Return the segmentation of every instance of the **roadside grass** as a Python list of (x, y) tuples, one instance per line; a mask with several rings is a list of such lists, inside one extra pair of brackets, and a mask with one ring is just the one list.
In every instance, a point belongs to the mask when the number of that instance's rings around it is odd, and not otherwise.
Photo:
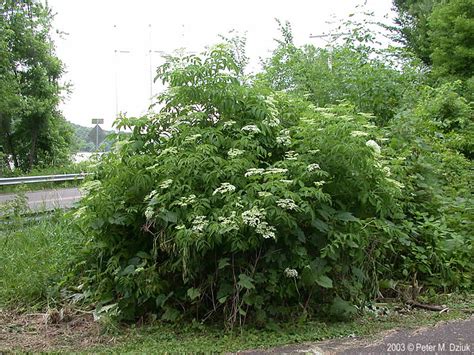
[(58, 283), (67, 271), (67, 267), (81, 244), (81, 237), (74, 229), (70, 221), (65, 218), (63, 210), (55, 213), (40, 217), (25, 217), (17, 215), (7, 220), (3, 219), (0, 225), (0, 308), (38, 309), (43, 308), (47, 304), (54, 301), (59, 292)]
[(258, 350), (287, 345), (309, 342), (315, 342), (330, 339), (348, 337), (374, 336), (388, 330), (396, 328), (416, 328), (433, 325), (441, 321), (467, 318), (468, 314), (457, 309), (460, 299), (472, 307), (474, 303), (474, 295), (466, 295), (462, 296), (454, 295), (448, 303), (452, 308), (452, 312), (442, 313), (413, 309), (404, 313), (392, 312), (384, 316), (376, 316), (366, 313), (355, 320), (343, 322), (332, 322), (310, 321), (280, 324), (273, 324), (269, 329), (257, 329), (247, 328), (233, 332), (227, 332), (217, 326), (204, 326), (199, 324), (179, 325), (161, 324), (127, 328), (123, 330), (125, 334), (118, 337), (116, 346), (104, 345), (93, 348), (94, 351), (117, 353), (141, 353), (158, 352), (162, 353), (189, 352), (233, 352), (252, 349)]

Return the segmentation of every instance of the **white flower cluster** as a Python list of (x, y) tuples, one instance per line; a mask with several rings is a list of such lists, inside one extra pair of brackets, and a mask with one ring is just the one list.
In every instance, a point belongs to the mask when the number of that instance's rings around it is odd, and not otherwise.
[(250, 226), (255, 227), (263, 221), (265, 216), (265, 211), (254, 206), (252, 209), (245, 211), (241, 214), (244, 223)]
[(366, 142), (366, 146), (367, 146), (373, 149), (373, 150), (376, 154), (380, 154), (381, 153), (381, 149), (379, 145), (373, 140), (369, 140)]
[(145, 196), (144, 200), (147, 201), (153, 198), (157, 193), (157, 191), (156, 190), (152, 190), (149, 194)]
[(314, 182), (314, 185), (318, 187), (324, 186), (323, 185), (327, 182), (323, 180), (322, 181)]
[(236, 212), (234, 211), (232, 211), (229, 217), (219, 216), (218, 219), (219, 223), (221, 224), (223, 228), (227, 229), (227, 231), (232, 230), (238, 230), (239, 228), (236, 222), (235, 223)]
[(266, 239), (271, 238), (275, 239), (276, 235), (275, 236), (276, 228), (270, 225), (265, 221), (262, 221), (261, 223), (257, 225), (256, 230), (256, 232)]
[(352, 131), (351, 134), (352, 137), (357, 137), (368, 136), (369, 134), (365, 132), (361, 131)]
[(278, 181), (280, 181), (280, 182), (288, 184), (292, 184), (293, 182), (293, 180), (282, 179)]
[(201, 216), (203, 215), (199, 216), (196, 216), (193, 221), (192, 224), (192, 231), (198, 233), (202, 233), (209, 223), (206, 218), (206, 216)]
[(262, 173), (265, 175), (272, 174), (283, 174), (288, 172), (288, 169), (284, 168), (267, 168), (269, 169), (264, 169), (266, 170)]
[(194, 142), (199, 138), (203, 136), (200, 134), (195, 134), (190, 136), (189, 136), (184, 139), (185, 143), (189, 143)]
[(386, 180), (394, 185), (399, 189), (401, 189), (405, 188), (405, 185), (396, 180), (390, 178), (386, 178)]
[(166, 139), (170, 139), (172, 137), (172, 133), (171, 133), (167, 131), (164, 131), (160, 132), (159, 136), (162, 138)]
[(165, 149), (161, 151), (160, 156), (167, 154), (176, 154), (178, 151), (176, 147), (168, 147), (170, 148), (165, 148)]
[(245, 153), (245, 151), (243, 150), (231, 148), (230, 150), (229, 148), (228, 154), (227, 152), (229, 158), (234, 158), (241, 155)]
[(255, 125), (247, 125), (241, 128), (242, 131), (246, 131), (252, 133), (259, 133), (261, 132), (259, 128)]
[(280, 174), (284, 174), (288, 172), (288, 169), (284, 168), (270, 168), (266, 169), (258, 168), (250, 168), (252, 169), (248, 169), (244, 176), (247, 177), (254, 175), (261, 175)]
[(315, 164), (311, 164), (307, 166), (307, 170), (310, 172), (312, 172), (316, 170), (320, 169), (320, 168), (319, 164), (313, 163)]
[(177, 230), (181, 230), (186, 228), (185, 225), (181, 224), (182, 225), (178, 225), (174, 228)]
[(244, 176), (247, 177), (254, 175), (261, 175), (265, 170), (261, 168), (250, 168), (252, 169), (248, 169)]
[(154, 211), (153, 207), (149, 206), (148, 206), (145, 211), (145, 216), (147, 220), (150, 220), (154, 215)]
[(333, 118), (337, 116), (332, 112), (321, 112), (322, 116), (326, 118)]
[(308, 150), (308, 153), (312, 154), (316, 154), (320, 152), (320, 150), (318, 149), (314, 150)]
[(168, 180), (164, 180), (159, 186), (161, 189), (165, 189), (169, 187), (172, 184), (173, 180), (171, 179), (166, 179)]
[(278, 206), (284, 209), (291, 210), (295, 210), (299, 207), (298, 206), (292, 199), (280, 199), (276, 201), (276, 202)]
[(258, 196), (261, 197), (266, 198), (264, 197), (269, 197), (273, 195), (272, 193), (265, 191), (260, 191), (259, 193), (258, 191)]
[(280, 120), (277, 118), (273, 116), (269, 117), (267, 117), (263, 122), (269, 126), (270, 127), (276, 127), (280, 124)]
[(285, 159), (288, 160), (297, 160), (297, 158), (299, 154), (294, 151), (289, 151), (285, 153)]
[(196, 200), (196, 195), (192, 194), (187, 197), (182, 197), (177, 201), (177, 205), (182, 206), (180, 207), (185, 207), (195, 202)]
[(226, 182), (227, 183), (221, 183), (221, 186), (214, 190), (213, 195), (219, 193), (223, 194), (229, 192), (234, 192), (236, 188), (235, 186), (231, 184)]
[(288, 268), (287, 267), (284, 271), (285, 276), (289, 278), (296, 278), (298, 277), (298, 273), (297, 270)]
[(223, 128), (227, 128), (230, 127), (236, 123), (236, 121), (230, 120), (223, 123)]
[(281, 130), (279, 134), (281, 134), (280, 135), (276, 137), (276, 139), (277, 143), (282, 145), (287, 146), (291, 145), (290, 131), (286, 129), (285, 130)]
[(258, 208), (254, 206), (251, 210), (244, 211), (242, 214), (242, 218), (244, 223), (252, 227), (256, 227), (256, 232), (264, 238), (276, 238), (275, 231), (276, 231), (275, 227), (269, 225), (265, 220), (265, 210)]

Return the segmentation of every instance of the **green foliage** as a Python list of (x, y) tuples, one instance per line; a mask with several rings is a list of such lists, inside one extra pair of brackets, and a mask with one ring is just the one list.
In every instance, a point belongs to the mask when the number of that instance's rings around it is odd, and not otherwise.
[[(349, 22), (343, 24), (343, 31), (353, 28), (343, 44), (334, 44), (331, 49), (317, 48), (311, 45), (296, 47), (291, 41), (290, 27), (282, 27), (282, 38), (270, 59), (264, 63), (265, 72), (259, 78), (277, 90), (286, 90), (299, 95), (303, 95), (317, 106), (324, 106), (338, 103), (345, 101), (354, 104), (359, 111), (373, 113), (380, 123), (385, 123), (394, 116), (405, 96), (410, 94), (419, 84), (422, 79), (421, 73), (417, 63), (408, 57), (400, 61), (400, 52), (392, 48), (376, 50), (372, 45), (375, 41), (375, 34), (370, 31), (361, 29), (355, 24)], [(336, 41), (337, 37), (331, 40)]]
[(0, 61), (0, 93), (2, 98), (0, 102), (0, 150), (2, 154), (2, 170), (10, 170), (10, 162), (17, 168), (27, 172), (34, 166), (57, 165), (69, 160), (69, 147), (73, 132), (58, 110), (62, 89), (58, 83), (64, 69), (61, 61), (55, 56), (53, 43), (50, 37), (52, 16), (51, 10), (40, 2), (31, 0), (18, 1), (5, 0), (0, 3), (0, 46), (2, 55)]
[(462, 84), (452, 82), (436, 88), (422, 85), (424, 78), (419, 65), (402, 51), (371, 48), (373, 36), (362, 29), (354, 29), (344, 43), (329, 50), (306, 46), (300, 49), (293, 44), (289, 26), (281, 26), (283, 38), (257, 79), (244, 76), (244, 40), (238, 38), (198, 56), (170, 57), (158, 70), (158, 76), (169, 88), (157, 99), (161, 112), (137, 118), (121, 117), (116, 125), (132, 132), (130, 136), (120, 138), (99, 166), (94, 180), (86, 186), (88, 192), (76, 214), (81, 230), (91, 240), (77, 269), (84, 294), (98, 305), (97, 312), (110, 313), (122, 319), (131, 319), (149, 312), (169, 323), (185, 318), (222, 320), (230, 327), (250, 321), (260, 326), (272, 321), (324, 313), (340, 319), (353, 317), (358, 306), (396, 284), (421, 284), (435, 290), (471, 289), (473, 272), (472, 209), (472, 107), (459, 93)]
[(427, 65), (432, 65), (432, 59), (431, 57), (432, 49), (431, 39), (429, 35), (429, 18), (434, 6), (442, 1), (439, 0), (393, 0), (393, 4), (398, 13), (398, 16), (395, 21), (396, 25), (393, 29), (395, 33), (395, 40), (408, 48)]
[(472, 100), (473, 90), (472, 86), (474, 54), (473, 46), (474, 42), (474, 2), (470, 0), (394, 0), (393, 2), (398, 12), (397, 26), (392, 29), (397, 33), (396, 39), (405, 45), (426, 64), (432, 67), (432, 79), (441, 83), (445, 83), (456, 79), (466, 81), (463, 94), (467, 98)]
[(15, 211), (24, 212), (24, 205), (17, 199), (14, 211), (10, 211), (7, 218), (5, 206), (0, 209), (0, 308), (9, 307), (26, 307), (31, 308), (44, 306), (46, 302), (50, 304), (60, 300), (60, 283), (68, 272), (70, 264), (83, 242), (83, 238), (75, 231), (69, 220), (58, 214), (40, 220), (28, 219)]
[(397, 263), (401, 262), (397, 269), (403, 272), (394, 279), (417, 277), (424, 281), (425, 285), (447, 288), (457, 287), (468, 288), (472, 287), (473, 262), (474, 248), (472, 237), (473, 218), (474, 214), (472, 196), (473, 165), (472, 160), (472, 139), (473, 133), (472, 110), (466, 102), (455, 90), (457, 86), (449, 84), (436, 89), (428, 87), (421, 90), (418, 102), (412, 109), (402, 112), (387, 129), (390, 136), (390, 154), (394, 157), (392, 171), (397, 179), (404, 183), (404, 197), (399, 201), (407, 216), (402, 227), (408, 238), (402, 240)]
[(462, 91), (462, 84), (459, 82), (448, 83), (436, 88), (426, 87), (421, 93), (419, 101), (414, 110), (415, 114), (427, 122), (432, 122), (436, 131), (444, 141), (446, 146), (458, 151), (471, 160), (474, 158), (474, 113), (472, 107), (463, 96), (458, 93)]
[[(224, 47), (216, 47), (203, 57), (172, 58), (157, 71), (170, 88), (158, 99), (164, 107), (160, 113), (139, 118), (123, 118), (118, 125), (133, 130), (130, 138), (115, 145), (115, 151), (106, 156), (77, 213), (85, 234), (93, 237), (81, 282), (87, 283), (101, 304), (118, 303), (121, 317), (128, 319), (148, 311), (156, 312), (163, 320), (173, 321), (191, 315), (199, 319), (225, 319), (229, 325), (242, 324), (247, 318), (257, 322), (288, 317), (295, 313), (313, 312), (320, 307), (349, 310), (344, 300), (358, 302), (377, 291), (377, 260), (385, 248), (393, 228), (386, 218), (397, 218), (400, 211), (396, 204), (400, 189), (398, 182), (386, 177), (387, 163), (375, 141), (382, 138), (382, 132), (371, 123), (373, 116), (357, 113), (349, 104), (319, 110), (307, 102), (284, 93), (240, 81), (241, 70), (232, 53)], [(331, 303), (336, 295), (340, 297), (340, 302)]]
[[(289, 28), (283, 28), (283, 40), (268, 63), (263, 77), (280, 89), (303, 94), (318, 105), (329, 105), (331, 95), (344, 94), (346, 100), (354, 103), (359, 110), (367, 110), (380, 116), (372, 119), (376, 124), (384, 125), (389, 158), (387, 174), (401, 183), (402, 195), (397, 202), (405, 218), (396, 227), (385, 231), (391, 235), (392, 244), (386, 244), (391, 253), (387, 253), (382, 275), (411, 283), (410, 278), (416, 277), (433, 287), (471, 287), (473, 265), (472, 261), (473, 247), (469, 230), (472, 226), (472, 189), (469, 183), (472, 178), (472, 162), (473, 120), (472, 107), (464, 97), (466, 84), (461, 82), (447, 83), (437, 88), (422, 85), (424, 80), (416, 64), (401, 51), (373, 47), (374, 32), (363, 26), (360, 30), (356, 25), (356, 30), (349, 33), (344, 46), (335, 46), (334, 52), (343, 49), (347, 51), (348, 69), (337, 81), (332, 74), (336, 71), (333, 60), (327, 64), (324, 50), (306, 46), (302, 50), (292, 45)], [(350, 195), (350, 191), (357, 191), (356, 187), (348, 185), (350, 190), (343, 193)], [(368, 57), (370, 71), (362, 70), (366, 65)], [(384, 58), (391, 58), (383, 63), (378, 61)], [(338, 83), (343, 83), (343, 87), (339, 90)], [(389, 222), (397, 222), (392, 217)], [(335, 159), (341, 158), (336, 154)]]
[(473, 77), (474, 73), (474, 0), (450, 0), (435, 6), (429, 20), (429, 34), (431, 42), (432, 50), (431, 56), (433, 64), (433, 69), (435, 77), (440, 78), (444, 77), (462, 79), (468, 79)]

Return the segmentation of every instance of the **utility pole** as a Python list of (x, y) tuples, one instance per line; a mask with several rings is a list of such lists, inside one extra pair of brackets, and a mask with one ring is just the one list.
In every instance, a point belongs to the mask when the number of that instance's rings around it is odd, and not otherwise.
[[(114, 49), (115, 65), (115, 119), (117, 119), (119, 115), (119, 95), (118, 91), (119, 83), (119, 54), (129, 54), (132, 52), (128, 50), (124, 50)], [(116, 48), (118, 48), (118, 32), (117, 34), (118, 26), (114, 24), (114, 29), (116, 30), (115, 43)]]
[(149, 47), (148, 51), (149, 59), (149, 92), (150, 104), (154, 103), (153, 102), (153, 81), (154, 83), (153, 76), (153, 64), (152, 57), (153, 53), (158, 53), (162, 56), (166, 54), (164, 51), (159, 51), (153, 50), (152, 24), (151, 26), (151, 24), (148, 25), (149, 33)]
[[(323, 40), (327, 43), (326, 47), (329, 47), (329, 53), (327, 62), (329, 70), (332, 71), (332, 63), (331, 56), (333, 48), (333, 43), (338, 40), (341, 36), (348, 35), (351, 33), (347, 32), (345, 33), (343, 32), (339, 33), (331, 33), (327, 34), (315, 35), (310, 34), (309, 37), (310, 39), (314, 39), (318, 38)], [(330, 38), (329, 40), (325, 39), (329, 37)]]

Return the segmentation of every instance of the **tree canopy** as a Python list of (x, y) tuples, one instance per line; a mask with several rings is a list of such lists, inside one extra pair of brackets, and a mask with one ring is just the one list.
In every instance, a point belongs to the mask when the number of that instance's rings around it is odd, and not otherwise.
[(63, 64), (55, 54), (55, 48), (51, 36), (53, 14), (50, 9), (39, 1), (31, 0), (1, 0), (0, 5), (0, 45), (1, 49), (0, 68), (0, 92), (2, 96), (0, 103), (0, 150), (4, 167), (9, 167), (12, 162), (17, 169), (28, 170), (37, 165), (57, 164), (68, 159), (72, 131), (58, 109), (62, 91), (59, 81), (64, 69)]
[[(427, 65), (432, 66), (432, 78), (444, 82), (454, 79), (458, 79), (466, 81), (472, 81), (472, 77), (474, 62), (474, 0), (394, 0), (393, 3), (398, 12), (397, 25), (394, 29), (397, 33), (397, 40), (405, 45)], [(472, 84), (466, 88), (472, 92)], [(468, 91), (465, 96), (472, 95)]]

